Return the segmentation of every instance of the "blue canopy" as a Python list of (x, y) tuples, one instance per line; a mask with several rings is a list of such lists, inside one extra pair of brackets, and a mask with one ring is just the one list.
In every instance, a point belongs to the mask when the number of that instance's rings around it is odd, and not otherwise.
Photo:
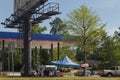
[(63, 58), (57, 61), (51, 61), (51, 64), (58, 66), (62, 66), (71, 67), (80, 67), (80, 65), (76, 63), (73, 62), (68, 56), (64, 56)]

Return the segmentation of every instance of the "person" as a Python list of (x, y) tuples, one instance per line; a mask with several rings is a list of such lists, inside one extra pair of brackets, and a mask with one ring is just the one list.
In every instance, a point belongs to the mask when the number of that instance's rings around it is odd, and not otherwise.
[(40, 75), (39, 74), (39, 72), (37, 68), (36, 70), (36, 76)]
[(59, 68), (58, 70), (57, 68), (55, 75), (58, 76), (59, 76), (60, 72)]
[(91, 75), (95, 75), (95, 73), (92, 68), (91, 73)]
[(45, 76), (49, 76), (49, 69), (46, 68), (44, 71)]
[(53, 71), (51, 70), (49, 70), (49, 77), (52, 76), (53, 76)]

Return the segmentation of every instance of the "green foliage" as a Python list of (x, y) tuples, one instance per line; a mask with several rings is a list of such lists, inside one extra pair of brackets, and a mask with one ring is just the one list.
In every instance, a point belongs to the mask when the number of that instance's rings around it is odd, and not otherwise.
[(49, 50), (47, 49), (42, 49), (40, 52), (39, 49), (38, 50), (36, 46), (33, 50), (32, 48), (32, 67), (35, 68), (39, 65), (41, 64), (46, 65), (50, 64), (50, 57)]
[(42, 53), (40, 53), (41, 57), (41, 62), (43, 65), (47, 65), (50, 64), (50, 54), (49, 54), (47, 49), (42, 49)]
[(119, 26), (119, 30), (114, 32), (114, 35), (118, 38), (120, 39), (120, 28)]
[(14, 62), (15, 66), (20, 67), (18, 66), (22, 66), (23, 62), (23, 56), (22, 49), (21, 48), (17, 48), (16, 50), (15, 48), (14, 57)]
[(94, 53), (94, 55), (92, 55), (92, 59), (98, 60), (100, 63), (99, 67), (100, 65), (100, 67), (104, 67), (119, 66), (120, 64), (120, 57), (119, 59), (120, 55), (119, 53), (120, 51), (120, 47), (119, 49), (120, 45), (120, 40), (114, 37), (106, 36), (104, 36), (101, 40), (101, 44), (99, 44), (99, 47), (97, 47)]
[(76, 58), (79, 62), (80, 61), (84, 60), (84, 53), (81, 49), (80, 51), (80, 47), (78, 46), (75, 52), (76, 54)]
[(62, 21), (62, 19), (58, 17), (57, 17), (51, 22), (50, 23), (51, 27), (52, 27), (50, 31), (50, 33), (55, 34), (62, 34), (65, 26), (67, 25)]
[[(72, 50), (68, 48), (61, 48), (60, 51), (60, 59), (64, 57), (66, 54), (71, 60), (76, 61), (75, 56), (73, 50)], [(58, 56), (56, 47), (53, 51), (53, 60), (57, 61), (58, 59), (58, 57), (56, 56)]]
[(39, 24), (37, 24), (33, 26), (32, 29), (32, 33), (36, 33), (38, 34), (45, 33), (43, 32), (47, 30), (48, 29), (44, 26), (45, 27), (40, 27)]
[(35, 68), (40, 64), (40, 54), (38, 49), (37, 48), (36, 46), (33, 50), (32, 48), (32, 67)]
[[(23, 56), (22, 49), (18, 48), (16, 48), (13, 54), (14, 60), (14, 69), (18, 71), (20, 70), (23, 63)], [(4, 52), (4, 65), (3, 63), (4, 67), (4, 71), (7, 71), (8, 69), (8, 55), (9, 53), (9, 57), (10, 67), (10, 71), (12, 68), (12, 53), (9, 52), (7, 47), (6, 49), (5, 47)]]
[[(68, 14), (68, 20), (66, 21), (67, 25), (66, 30), (68, 34), (69, 32), (69, 37), (67, 34), (66, 38), (67, 36), (67, 41), (77, 42), (76, 44), (80, 50), (85, 53), (92, 53), (96, 47), (97, 45), (98, 43), (99, 45), (99, 41), (102, 37), (102, 36), (106, 34), (106, 32), (104, 30), (105, 24), (101, 23), (100, 21), (101, 21), (99, 17), (91, 10), (86, 7), (88, 6), (82, 5), (81, 7), (77, 9), (72, 11), (72, 12)], [(80, 54), (78, 53), (77, 53), (76, 56)]]
[(65, 50), (64, 47), (61, 51), (61, 55), (60, 56), (61, 58), (65, 56), (66, 54), (71, 60), (76, 61), (75, 56), (73, 51), (67, 48)]
[(8, 48), (5, 48), (4, 51), (4, 70), (8, 70)]

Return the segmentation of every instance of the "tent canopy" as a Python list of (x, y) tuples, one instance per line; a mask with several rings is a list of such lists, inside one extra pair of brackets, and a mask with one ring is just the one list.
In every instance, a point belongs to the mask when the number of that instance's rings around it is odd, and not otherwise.
[(58, 66), (73, 67), (80, 67), (80, 65), (76, 63), (74, 63), (67, 55), (65, 56), (61, 59), (57, 61), (51, 61), (51, 64)]

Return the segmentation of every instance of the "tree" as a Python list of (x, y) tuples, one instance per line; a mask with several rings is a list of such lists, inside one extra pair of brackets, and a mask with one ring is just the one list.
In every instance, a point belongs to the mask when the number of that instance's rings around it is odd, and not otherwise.
[[(38, 50), (36, 46), (35, 49), (32, 49), (32, 67), (34, 68), (38, 67), (36, 66), (40, 64), (40, 58), (39, 60), (40, 56), (40, 53), (38, 52), (39, 48)], [(39, 26), (39, 24), (36, 24), (32, 26), (32, 33), (36, 34), (40, 34), (44, 33), (47, 29), (44, 25), (44, 27)], [(46, 59), (47, 60), (46, 58), (44, 61), (44, 63)]]
[(50, 64), (50, 54), (49, 54), (47, 49), (42, 49), (41, 58), (41, 63), (44, 65)]
[[(114, 33), (116, 37), (117, 36), (120, 40), (120, 31), (115, 31)], [(120, 30), (120, 26), (119, 29)]]
[(81, 51), (82, 49), (84, 53), (89, 53), (94, 50), (94, 47), (95, 49), (97, 43), (98, 43), (100, 39), (105, 33), (104, 29), (105, 25), (105, 24), (100, 23), (100, 18), (93, 12), (84, 5), (81, 6), (81, 7), (75, 10), (73, 10), (69, 15), (68, 13), (68, 18), (69, 18), (67, 22), (68, 24), (67, 31), (68, 29), (69, 35), (75, 36), (74, 37), (74, 39), (75, 41), (79, 41), (79, 46), (81, 46), (80, 49), (81, 47)]
[(62, 20), (61, 18), (57, 17), (51, 22), (50, 23), (51, 27), (52, 27), (50, 31), (50, 33), (55, 34), (61, 34), (62, 31), (65, 25)]
[(45, 33), (43, 32), (47, 30), (48, 29), (44, 26), (45, 27), (40, 27), (39, 24), (37, 24), (33, 26), (32, 29), (32, 33), (36, 33), (38, 34)]
[(23, 65), (23, 56), (22, 49), (20, 48), (16, 48), (14, 52), (14, 60), (15, 70), (18, 71), (20, 70)]
[(38, 50), (36, 46), (33, 50), (32, 48), (32, 67), (35, 69), (40, 63), (40, 57), (39, 48)]
[[(72, 12), (68, 14), (68, 20), (66, 21), (67, 23), (66, 31), (68, 32), (70, 36), (73, 36), (72, 40), (73, 39), (74, 41), (78, 41), (77, 43), (79, 47), (80, 45), (80, 49), (84, 54), (84, 63), (86, 63), (87, 57), (87, 53), (92, 53), (95, 48), (97, 45), (100, 39), (105, 33), (104, 28), (106, 24), (101, 23), (100, 21), (101, 21), (99, 17), (91, 10), (86, 7), (88, 6), (82, 5), (81, 7), (77, 9), (72, 11)], [(76, 57), (78, 55), (77, 53)], [(85, 73), (85, 70), (84, 71)]]
[(120, 51), (120, 47), (119, 49), (120, 45), (120, 40), (118, 38), (109, 36), (104, 36), (101, 41), (101, 43), (97, 49), (96, 47), (96, 54), (93, 54), (95, 55), (91, 58), (98, 60), (100, 62), (99, 66), (102, 67), (109, 67), (116, 66), (120, 65), (120, 57), (119, 59), (120, 55), (119, 53)]
[[(76, 61), (76, 58), (75, 58), (73, 50), (72, 50), (68, 48), (63, 48), (65, 47), (61, 48), (60, 53), (60, 58), (64, 57), (66, 54), (71, 60)], [(56, 47), (53, 51), (53, 60), (57, 61), (58, 59), (57, 54), (57, 50)]]

